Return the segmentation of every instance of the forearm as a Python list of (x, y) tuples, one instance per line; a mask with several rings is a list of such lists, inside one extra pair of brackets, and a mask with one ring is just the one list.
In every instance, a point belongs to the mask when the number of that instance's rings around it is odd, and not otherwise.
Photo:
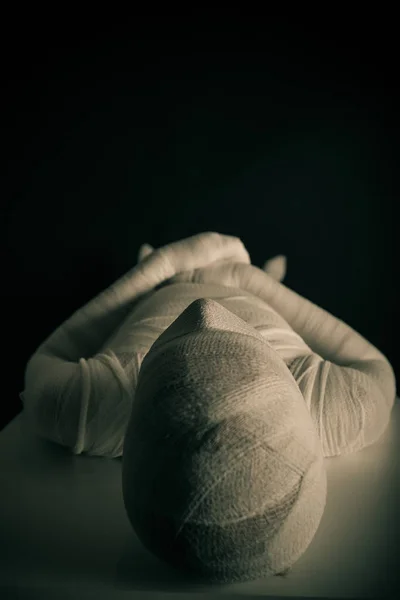
[(325, 359), (340, 365), (349, 366), (360, 360), (387, 360), (383, 354), (365, 338), (342, 320), (280, 283), (267, 276), (268, 282), (261, 291), (262, 297), (278, 312), (315, 352)]
[(181, 274), (173, 278), (173, 281), (212, 282), (241, 288), (257, 296), (263, 300), (285, 319), (295, 332), (300, 335), (309, 347), (323, 358), (339, 365), (350, 366), (359, 361), (372, 360), (381, 360), (388, 362), (386, 357), (375, 347), (346, 323), (290, 289), (254, 265), (231, 263), (225, 261), (208, 268)]
[(379, 395), (384, 399), (383, 404), (387, 403), (388, 415), (396, 395), (396, 383), (394, 371), (387, 357), (365, 338), (343, 321), (295, 292), (254, 266), (237, 265), (234, 269), (237, 273), (236, 277), (243, 287), (259, 296), (283, 317), (295, 332), (299, 334), (308, 346), (323, 359), (332, 363), (336, 368), (345, 367), (345, 371), (357, 372), (356, 379), (361, 376), (369, 379), (371, 390), (375, 390), (376, 397), (370, 398), (371, 405), (379, 401)]
[[(300, 335), (307, 345), (318, 355), (323, 359), (332, 363), (338, 368), (343, 367), (347, 371), (362, 374), (371, 381), (371, 388), (376, 390), (376, 397), (370, 399), (370, 403), (379, 402), (380, 393), (388, 408), (389, 414), (396, 395), (396, 383), (394, 371), (387, 357), (372, 344), (347, 324), (327, 311), (293, 291), (263, 271), (252, 265), (235, 265), (229, 266), (230, 276), (230, 284), (250, 292), (262, 299), (284, 318), (296, 333)], [(220, 282), (223, 278), (223, 270), (228, 268), (221, 265), (214, 270), (214, 274)], [(208, 273), (206, 268), (203, 273)]]
[(299, 356), (290, 366), (291, 372), (299, 387), (316, 428), (322, 444), (324, 456), (329, 457), (356, 452), (378, 441), (387, 428), (395, 400), (395, 381), (390, 372), (390, 365), (384, 361), (359, 361), (356, 367), (339, 366), (327, 360), (323, 360), (314, 353), (304, 356)]
[(77, 311), (46, 339), (36, 352), (58, 356), (64, 360), (76, 362), (80, 358), (93, 356), (106, 342), (116, 329), (124, 320), (136, 301), (163, 281), (180, 272), (205, 266), (217, 260), (233, 260), (245, 263), (250, 263), (248, 254), (241, 241), (237, 238), (210, 232), (206, 232), (170, 244), (154, 251), (116, 282)]
[[(113, 402), (119, 398), (127, 411), (128, 407), (124, 399), (132, 393), (132, 381), (126, 382), (126, 394), (120, 394), (119, 385), (124, 378), (124, 373), (116, 360), (113, 364), (116, 369), (120, 368), (119, 377), (110, 376), (110, 364), (103, 366), (104, 354), (94, 357), (101, 349), (105, 351), (108, 342), (131, 310), (133, 303), (161, 282), (181, 271), (207, 265), (219, 259), (224, 258), (250, 263), (249, 256), (239, 239), (214, 233), (204, 233), (170, 245), (155, 251), (107, 289), (75, 313), (42, 343), (28, 362), (25, 372), (24, 406), (36, 431), (45, 437), (81, 451), (83, 447), (78, 432), (92, 423), (94, 430), (87, 435), (94, 440), (92, 451), (103, 455), (107, 446), (107, 438), (100, 443), (96, 429), (96, 411), (105, 410), (108, 401)], [(122, 432), (125, 412), (117, 428)], [(89, 411), (87, 420), (85, 416), (86, 406)]]

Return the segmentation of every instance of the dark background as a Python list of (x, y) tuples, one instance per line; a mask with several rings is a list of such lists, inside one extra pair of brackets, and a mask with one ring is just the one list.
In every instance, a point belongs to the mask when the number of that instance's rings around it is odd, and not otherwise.
[(6, 107), (2, 112), (5, 174), (1, 206), (2, 306), (2, 377), (0, 426), (4, 425), (22, 409), (20, 398), (26, 361), (48, 334), (73, 312), (134, 265), (140, 243), (147, 241), (156, 247), (205, 230), (240, 236), (257, 266), (278, 252), (288, 255), (287, 285), (349, 323), (389, 357), (399, 378), (399, 362), (394, 340), (399, 329), (397, 281), (398, 121), (396, 86), (396, 39), (390, 25), (391, 18), (348, 21), (329, 29), (330, 18), (291, 23), (263, 18), (203, 25), (196, 17), (172, 18), (137, 17), (127, 25), (85, 26), (70, 25), (63, 16), (32, 24), (25, 14), (24, 24), (14, 18), (3, 22), (2, 77)]

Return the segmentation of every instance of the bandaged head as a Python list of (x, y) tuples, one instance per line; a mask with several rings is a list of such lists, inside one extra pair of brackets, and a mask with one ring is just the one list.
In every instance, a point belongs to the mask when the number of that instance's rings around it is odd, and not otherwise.
[(193, 302), (157, 339), (143, 361), (124, 445), (123, 464), (123, 491), (125, 507), (132, 526), (144, 546), (161, 559), (176, 567), (216, 582), (226, 583), (244, 581), (281, 573), (292, 566), (306, 550), (317, 531), (326, 502), (326, 475), (320, 442), (299, 388), (283, 360), (253, 327), (213, 300), (200, 299)]

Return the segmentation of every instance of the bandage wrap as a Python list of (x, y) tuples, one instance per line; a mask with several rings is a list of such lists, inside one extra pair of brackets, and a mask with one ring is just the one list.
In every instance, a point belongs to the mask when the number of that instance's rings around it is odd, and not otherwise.
[[(240, 319), (212, 300), (197, 300), (190, 305), (170, 327), (176, 334), (187, 320), (195, 333), (168, 341), (168, 330), (157, 340), (143, 361), (125, 442), (123, 460), (123, 486), (125, 506), (132, 525), (144, 545), (163, 560), (214, 582), (243, 581), (279, 573), (293, 565), (310, 544), (320, 523), (326, 500), (326, 476), (321, 446), (310, 416), (296, 384), (282, 385), (282, 372), (291, 377), (284, 363), (273, 372), (265, 367), (273, 351), (266, 343), (237, 329)], [(233, 325), (229, 332), (230, 318)]]

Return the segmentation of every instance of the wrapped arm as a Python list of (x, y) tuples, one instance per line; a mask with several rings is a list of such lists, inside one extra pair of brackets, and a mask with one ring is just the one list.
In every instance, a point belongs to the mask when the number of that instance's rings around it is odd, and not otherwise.
[[(121, 390), (122, 373), (116, 373), (117, 361), (113, 361), (111, 352), (107, 352), (107, 342), (129, 313), (137, 300), (165, 280), (179, 272), (206, 266), (217, 260), (232, 260), (247, 263), (251, 262), (249, 256), (241, 241), (237, 238), (212, 232), (206, 232), (171, 244), (153, 251), (130, 271), (76, 312), (51, 334), (39, 347), (28, 362), (25, 372), (25, 388), (21, 396), (26, 414), (35, 431), (41, 436), (71, 448), (78, 454), (87, 449), (85, 434), (89, 421), (95, 424), (101, 411), (106, 414), (117, 404), (128, 397), (125, 393), (130, 383), (124, 382), (125, 390)], [(95, 427), (92, 427), (92, 453), (102, 454), (99, 444)], [(126, 418), (123, 414), (131, 407), (125, 406), (121, 419)], [(98, 437), (104, 436), (104, 432), (98, 431)]]
[(212, 232), (205, 232), (155, 250), (117, 281), (78, 310), (47, 338), (37, 351), (41, 353), (55, 355), (67, 361), (77, 362), (80, 358), (93, 356), (122, 322), (138, 299), (164, 281), (182, 271), (204, 267), (218, 260), (232, 260), (249, 264), (250, 258), (240, 239)]
[(234, 263), (223, 260), (214, 266), (206, 268), (201, 268), (178, 274), (172, 278), (171, 282), (182, 282), (186, 281), (212, 283), (218, 283), (244, 289), (265, 301), (272, 308), (302, 337), (306, 344), (312, 348), (319, 355), (338, 364), (350, 366), (360, 360), (373, 359), (382, 360), (388, 362), (386, 357), (375, 347), (346, 323), (290, 289), (256, 266)]
[(378, 441), (388, 426), (395, 399), (395, 382), (390, 365), (382, 360), (372, 360), (358, 361), (356, 366), (348, 367), (335, 364), (328, 360), (324, 360), (314, 354), (297, 358), (291, 365), (290, 369), (303, 395), (319, 435), (325, 458), (356, 452)]
[(260, 269), (252, 265), (222, 262), (217, 265), (174, 276), (173, 281), (215, 282), (241, 288), (261, 298), (284, 319), (312, 350), (312, 354), (306, 352), (294, 360), (290, 369), (301, 389), (320, 435), (326, 457), (356, 451), (377, 441), (387, 427), (396, 395), (395, 375), (388, 359), (375, 347), (346, 323), (290, 289)]

